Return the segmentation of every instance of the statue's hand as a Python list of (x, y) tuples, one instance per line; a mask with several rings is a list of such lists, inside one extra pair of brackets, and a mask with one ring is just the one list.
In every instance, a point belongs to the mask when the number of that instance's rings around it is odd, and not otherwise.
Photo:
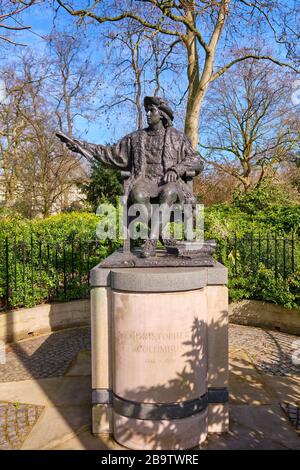
[(59, 130), (56, 134), (56, 135), (60, 140), (62, 142), (66, 145), (68, 149), (72, 151), (80, 154), (85, 157), (88, 161), (92, 162), (94, 157), (93, 152), (93, 148), (91, 147), (96, 147), (91, 144), (86, 143), (76, 139), (72, 138), (60, 131)]
[(168, 183), (171, 182), (175, 182), (177, 179), (177, 173), (173, 170), (168, 170), (165, 175), (164, 178), (164, 182)]
[(71, 152), (76, 152), (78, 153), (79, 151), (78, 146), (75, 144), (71, 142), (65, 142), (65, 144), (69, 150), (73, 151)]
[(79, 143), (79, 141), (78, 141), (59, 131), (60, 132), (56, 132), (56, 136), (60, 139), (60, 141), (66, 145), (68, 149), (74, 152), (80, 153), (80, 150), (78, 145)]

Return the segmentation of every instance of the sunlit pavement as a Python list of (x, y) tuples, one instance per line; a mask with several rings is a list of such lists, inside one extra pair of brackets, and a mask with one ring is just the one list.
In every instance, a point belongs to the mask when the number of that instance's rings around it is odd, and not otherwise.
[[(90, 333), (88, 328), (79, 328), (46, 335), (12, 344), (7, 347), (6, 364), (0, 366), (0, 449), (51, 449), (55, 450), (82, 449), (124, 449), (107, 436), (100, 439), (91, 435), (91, 402)], [(300, 435), (295, 428), (296, 424), (291, 415), (288, 420), (288, 410), (296, 411), (300, 401), (300, 368), (292, 359), (297, 337), (277, 332), (230, 324), (230, 433), (219, 435), (210, 435), (202, 449), (300, 449)]]

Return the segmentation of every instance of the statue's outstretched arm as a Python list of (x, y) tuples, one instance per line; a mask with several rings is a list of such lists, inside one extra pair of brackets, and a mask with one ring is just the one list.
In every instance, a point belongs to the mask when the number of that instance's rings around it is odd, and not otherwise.
[(85, 157), (88, 161), (93, 161), (94, 148), (94, 144), (88, 144), (87, 142), (81, 141), (77, 139), (72, 138), (69, 136), (60, 131), (58, 131), (57, 133), (56, 131), (56, 136), (66, 145), (68, 149), (76, 153), (78, 153)]
[(98, 145), (79, 140), (72, 138), (61, 132), (57, 132), (56, 135), (71, 151), (78, 153), (82, 155), (91, 162), (96, 159), (96, 160), (108, 165), (122, 169), (127, 169), (129, 160), (130, 150), (129, 140), (126, 137), (116, 144), (111, 146)]

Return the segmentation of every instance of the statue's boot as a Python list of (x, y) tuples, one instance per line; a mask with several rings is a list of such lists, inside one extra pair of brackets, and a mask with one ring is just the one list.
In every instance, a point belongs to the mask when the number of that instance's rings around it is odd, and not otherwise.
[(156, 250), (157, 240), (147, 239), (149, 240), (146, 240), (142, 247), (141, 255), (139, 255), (143, 258), (147, 258), (153, 256), (155, 256)]
[(160, 239), (161, 243), (165, 246), (176, 246), (177, 244), (177, 240), (175, 239), (169, 238), (171, 239)]

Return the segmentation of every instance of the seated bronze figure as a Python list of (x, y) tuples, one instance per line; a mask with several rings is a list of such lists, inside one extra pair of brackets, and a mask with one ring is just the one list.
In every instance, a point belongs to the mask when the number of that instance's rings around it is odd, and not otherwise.
[[(159, 204), (166, 204), (170, 206), (176, 203), (187, 203), (191, 204), (196, 203), (191, 186), (187, 183), (188, 175), (199, 173), (203, 168), (203, 164), (198, 153), (194, 150), (188, 137), (182, 132), (173, 127), (173, 112), (167, 102), (163, 98), (146, 96), (144, 100), (148, 126), (144, 129), (138, 130), (124, 137), (114, 145), (108, 146), (93, 144), (69, 138), (58, 131), (57, 136), (73, 151), (81, 154), (87, 158), (94, 158), (104, 164), (110, 165), (120, 170), (128, 172), (129, 177), (126, 183), (126, 190), (131, 204), (139, 203), (144, 210), (148, 221), (151, 213), (151, 204), (154, 200)], [(149, 237), (145, 242), (142, 249), (141, 257), (149, 257), (155, 255), (157, 241), (159, 237), (163, 242), (162, 231), (163, 227), (156, 227), (152, 225), (149, 229)]]

